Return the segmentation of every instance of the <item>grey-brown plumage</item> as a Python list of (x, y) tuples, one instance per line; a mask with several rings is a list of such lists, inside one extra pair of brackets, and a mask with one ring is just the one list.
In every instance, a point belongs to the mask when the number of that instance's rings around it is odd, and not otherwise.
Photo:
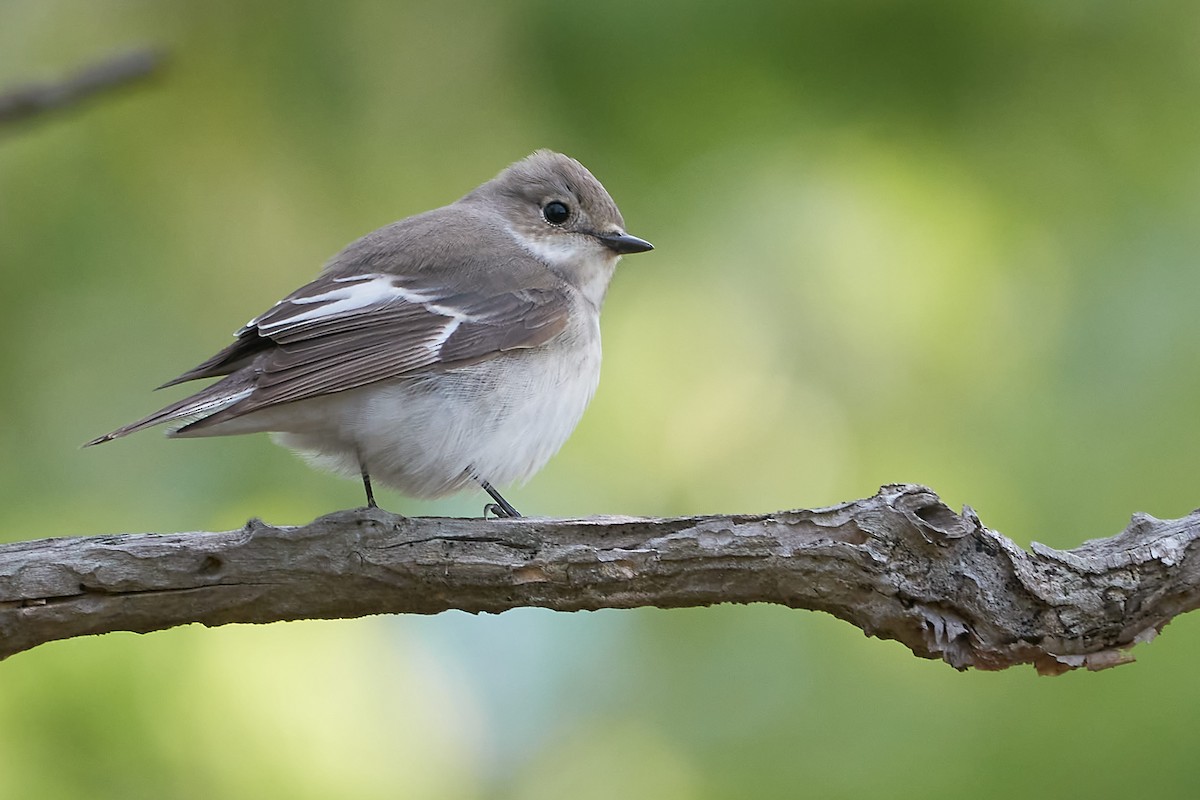
[(163, 386), (204, 378), (222, 378), (205, 389), (88, 443), (95, 445), (158, 424), (175, 423), (171, 437), (206, 436), (268, 431), (329, 467), (363, 475), (372, 503), (368, 473), (412, 496), (437, 496), (479, 481), (499, 499), (490, 484), (525, 479), (542, 466), (570, 434), (596, 386), (600, 362), (598, 313), (619, 255), (652, 249), (649, 243), (625, 233), (622, 216), (603, 186), (579, 163), (558, 153), (539, 150), (451, 205), (396, 222), (360, 238), (332, 259), (317, 279), (294, 292), (242, 328), (230, 346)]

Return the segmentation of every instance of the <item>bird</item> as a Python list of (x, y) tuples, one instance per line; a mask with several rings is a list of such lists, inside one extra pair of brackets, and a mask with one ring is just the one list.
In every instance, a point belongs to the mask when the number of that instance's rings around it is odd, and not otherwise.
[(479, 485), (492, 498), (483, 515), (521, 517), (495, 487), (527, 481), (561, 448), (578, 423), (598, 386), (601, 362), (600, 309), (620, 257), (652, 250), (652, 243), (627, 233), (622, 215), (604, 186), (577, 160), (544, 148), (517, 162), (451, 204), (400, 220), (353, 241), (328, 261), (317, 277), (248, 322), (226, 348), (158, 388), (214, 377), (218, 381), (143, 418), (87, 442), (87, 448), (165, 423), (172, 439), (266, 432), (319, 467), (362, 479), (368, 507), (377, 507), (372, 480), (415, 498), (440, 497)]

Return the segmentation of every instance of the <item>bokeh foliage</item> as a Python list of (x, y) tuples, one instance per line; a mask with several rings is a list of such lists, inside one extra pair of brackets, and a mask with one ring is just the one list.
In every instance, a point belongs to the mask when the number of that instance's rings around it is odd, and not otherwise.
[[(510, 496), (519, 508), (544, 515), (717, 513), (832, 504), (894, 481), (924, 482), (1014, 538), (1066, 547), (1120, 530), (1133, 510), (1177, 517), (1197, 505), (1200, 387), (1200, 17), (1189, 2), (680, 2), (199, 2), (0, 1), (0, 87), (57, 75), (126, 47), (150, 42), (170, 51), (170, 69), (153, 85), (0, 134), (0, 449), (0, 538), (237, 527), (252, 515), (291, 524), (362, 502), (357, 485), (313, 472), (262, 437), (169, 443), (150, 433), (82, 453), (78, 443), (157, 407), (149, 389), (211, 354), (239, 324), (306, 279), (345, 242), (388, 221), (450, 201), (538, 146), (564, 150), (590, 166), (619, 201), (630, 229), (659, 248), (622, 264), (605, 309), (606, 365), (600, 392), (575, 437), (539, 477)], [(342, 797), (987, 797), (1133, 794), (1190, 797), (1200, 625), (1184, 617), (1127, 668), (1046, 680), (1027, 672), (961, 675), (822, 616), (772, 607), (408, 618), (119, 635), (54, 644), (0, 663), (0, 795), (37, 798)], [(403, 513), (478, 514), (482, 496), (421, 503), (385, 494), (384, 504)]]

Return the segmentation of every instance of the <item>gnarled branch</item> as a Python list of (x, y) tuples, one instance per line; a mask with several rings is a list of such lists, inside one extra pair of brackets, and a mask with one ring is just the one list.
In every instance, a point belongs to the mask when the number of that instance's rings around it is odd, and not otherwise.
[(940, 658), (957, 668), (999, 669), (1028, 662), (1047, 675), (1079, 667), (1100, 669), (1129, 661), (1128, 648), (1153, 637), (1174, 616), (1200, 606), (1200, 512), (1168, 522), (1137, 514), (1124, 533), (1063, 552), (1037, 544), (1028, 552), (983, 525), (969, 507), (957, 515), (922, 485), (891, 485), (869, 498), (826, 508), (769, 514), (658, 519), (611, 517), (574, 520), (403, 518), (375, 508), (338, 512), (298, 528), (272, 527), (254, 519), (241, 530), (217, 533), (137, 534), (37, 540), (0, 546), (0, 659), (56, 639), (120, 630), (147, 632), (197, 621), (208, 626), (312, 618), (349, 618), (381, 613), (498, 612), (525, 605), (563, 610), (765, 602), (828, 612), (877, 637), (897, 639), (921, 657)]

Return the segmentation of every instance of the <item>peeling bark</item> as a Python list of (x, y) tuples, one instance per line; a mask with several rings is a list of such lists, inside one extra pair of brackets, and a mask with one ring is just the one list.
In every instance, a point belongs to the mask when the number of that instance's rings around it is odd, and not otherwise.
[(493, 612), (529, 606), (562, 610), (765, 602), (828, 612), (876, 637), (901, 641), (918, 656), (942, 659), (956, 668), (1001, 669), (1028, 662), (1047, 675), (1078, 668), (1100, 669), (1132, 661), (1128, 649), (1152, 638), (1172, 617), (1200, 606), (1200, 558), (1194, 545), (1200, 530), (1200, 512), (1168, 522), (1138, 514), (1123, 533), (1063, 552), (1035, 543), (1030, 553), (982, 524), (969, 506), (956, 515), (929, 488), (891, 484), (869, 498), (820, 509), (765, 514), (661, 519), (610, 517), (575, 520), (404, 518), (375, 508), (337, 512), (299, 528), (274, 527), (253, 519), (241, 530), (215, 533), (139, 534), (48, 539), (0, 545), (0, 659), (50, 641), (117, 630), (149, 632), (197, 621), (207, 626), (314, 618), (348, 618), (384, 613)]

